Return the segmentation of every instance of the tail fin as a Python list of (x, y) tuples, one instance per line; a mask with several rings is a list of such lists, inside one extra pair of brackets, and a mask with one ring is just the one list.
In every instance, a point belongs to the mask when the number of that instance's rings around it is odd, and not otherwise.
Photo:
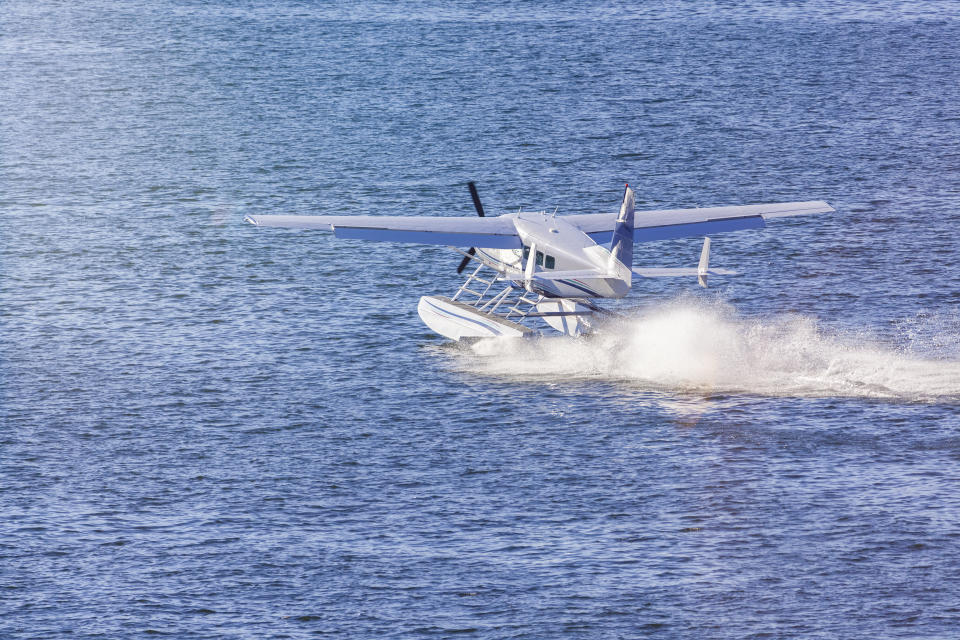
[(634, 237), (634, 191), (627, 185), (625, 189), (624, 197), (616, 223), (611, 241), (610, 250), (612, 256), (629, 270), (632, 268)]
[(707, 278), (709, 271), (709, 262), (711, 241), (709, 237), (705, 237), (697, 272), (699, 285), (705, 289), (707, 286)]

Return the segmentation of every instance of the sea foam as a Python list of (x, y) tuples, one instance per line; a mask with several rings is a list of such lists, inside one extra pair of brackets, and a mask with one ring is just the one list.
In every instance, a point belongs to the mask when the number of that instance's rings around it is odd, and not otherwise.
[[(554, 382), (575, 379), (603, 379), (651, 389), (703, 393), (745, 393), (763, 395), (829, 397), (870, 397), (914, 401), (960, 401), (960, 360), (957, 356), (953, 323), (939, 322), (945, 332), (938, 334), (933, 320), (907, 323), (897, 337), (903, 344), (860, 333), (846, 333), (823, 328), (815, 318), (794, 314), (760, 318), (744, 317), (728, 304), (681, 299), (636, 310), (620, 318), (605, 322), (589, 338), (547, 337), (529, 341), (488, 339), (455, 351), (456, 367), (480, 374)], [(910, 337), (922, 333), (925, 350), (913, 347)]]

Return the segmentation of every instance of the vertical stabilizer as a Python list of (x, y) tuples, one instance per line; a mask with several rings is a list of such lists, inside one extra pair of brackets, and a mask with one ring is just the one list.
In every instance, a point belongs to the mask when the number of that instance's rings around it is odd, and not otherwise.
[(634, 192), (627, 184), (624, 196), (611, 241), (610, 250), (611, 255), (629, 271), (632, 267), (634, 237)]
[(697, 272), (699, 286), (706, 288), (707, 286), (707, 278), (709, 270), (709, 262), (711, 241), (709, 237), (705, 237)]

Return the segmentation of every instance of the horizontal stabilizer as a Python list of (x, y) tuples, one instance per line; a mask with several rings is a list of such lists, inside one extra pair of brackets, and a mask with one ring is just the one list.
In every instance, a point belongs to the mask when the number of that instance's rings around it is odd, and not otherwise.
[(736, 275), (737, 271), (719, 268), (711, 268), (703, 272), (696, 267), (679, 267), (677, 268), (633, 268), (633, 274), (646, 278), (667, 277), (694, 276), (703, 275)]

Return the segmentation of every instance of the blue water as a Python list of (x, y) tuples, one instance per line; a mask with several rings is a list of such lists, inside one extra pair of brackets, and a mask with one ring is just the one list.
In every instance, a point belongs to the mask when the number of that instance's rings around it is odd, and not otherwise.
[[(692, 3), (556, 2), (543, 7), (505, 3), (431, 2), (366, 4), (5, 0), (0, 18), (0, 638), (140, 638), (471, 637), (482, 638), (952, 638), (960, 634), (960, 239), (960, 8), (949, 2)], [(625, 181), (637, 189), (639, 209), (825, 198), (838, 212), (713, 238), (713, 264), (741, 272), (702, 291), (693, 280), (641, 282), (621, 306), (629, 316), (590, 341), (551, 339), (518, 347), (489, 342), (461, 348), (433, 335), (415, 315), (419, 295), (453, 293), (459, 256), (442, 248), (338, 241), (326, 234), (257, 228), (241, 223), (247, 213), (474, 215), (465, 183), (476, 179), (489, 215), (522, 208), (572, 213), (615, 211)], [(636, 263), (646, 266), (695, 266), (699, 239), (637, 246)]]

